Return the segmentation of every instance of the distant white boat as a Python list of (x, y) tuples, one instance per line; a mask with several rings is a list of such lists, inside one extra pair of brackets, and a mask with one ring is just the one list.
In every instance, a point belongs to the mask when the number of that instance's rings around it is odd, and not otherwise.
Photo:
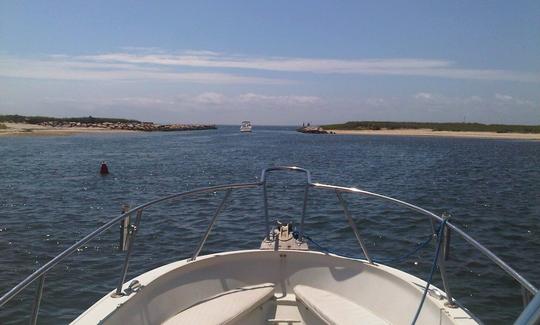
[(252, 126), (250, 121), (243, 121), (241, 124), (240, 128), (240, 132), (251, 132), (252, 130)]

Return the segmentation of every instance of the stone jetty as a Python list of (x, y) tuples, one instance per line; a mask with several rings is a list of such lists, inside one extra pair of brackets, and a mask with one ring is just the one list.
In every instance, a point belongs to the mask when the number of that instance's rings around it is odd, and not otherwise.
[(210, 124), (166, 124), (164, 125), (151, 122), (108, 122), (92, 123), (76, 122), (54, 121), (40, 122), (38, 125), (47, 127), (70, 128), (95, 128), (117, 130), (144, 131), (148, 132), (157, 131), (181, 131), (200, 130), (217, 129), (216, 125)]
[(303, 126), (299, 128), (298, 127), (297, 132), (313, 134), (333, 134), (333, 132), (327, 131), (322, 128), (323, 127), (315, 126)]

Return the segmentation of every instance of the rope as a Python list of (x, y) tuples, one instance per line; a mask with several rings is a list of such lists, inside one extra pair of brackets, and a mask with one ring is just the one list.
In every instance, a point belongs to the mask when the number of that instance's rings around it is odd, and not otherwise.
[(432, 240), (435, 237), (431, 234), (430, 234), (425, 241), (421, 243), (412, 251), (400, 257), (391, 259), (373, 259), (374, 262), (379, 263), (383, 263), (385, 264), (394, 262), (399, 263), (407, 259), (418, 252), (423, 248), (427, 246)]
[[(391, 259), (373, 259), (374, 262), (379, 263), (384, 263), (384, 264), (392, 262), (396, 262), (398, 263), (404, 261), (424, 248), (433, 240), (434, 236), (430, 234), (425, 241), (417, 245), (417, 246), (414, 250), (399, 257)], [(309, 236), (304, 233), (304, 238), (308, 240), (320, 250), (326, 253), (331, 254), (339, 255), (322, 246)], [(298, 239), (299, 233), (295, 231), (293, 235), (295, 239)], [(354, 256), (350, 258), (355, 258)], [(344, 256), (347, 257), (349, 256)]]
[(308, 235), (304, 234), (304, 238), (308, 239), (311, 243), (315, 245), (319, 250), (324, 251), (324, 252), (329, 254), (333, 254), (334, 253), (320, 245), (314, 240), (310, 237)]
[[(443, 234), (444, 229), (446, 225), (447, 219), (444, 219), (440, 225), (437, 231), (437, 238), (438, 238), (436, 250), (431, 269), (428, 279), (426, 282), (426, 286), (423, 293), (422, 298), (412, 322), (411, 325), (415, 325), (417, 321), (421, 311), (430, 286), (436, 269), (438, 264), (438, 258), (440, 253), (440, 249), (442, 244)], [(389, 262), (399, 261), (399, 262), (408, 258), (419, 251), (430, 243), (434, 236), (430, 234), (429, 238), (428, 238), (414, 249), (414, 250), (402, 256), (395, 259), (383, 260), (374, 260), (375, 262), (380, 263), (383, 261), (386, 263)], [(308, 235), (304, 234), (304, 237), (317, 247), (320, 250), (326, 253), (332, 253), (331, 251), (325, 248), (319, 244)], [(295, 239), (299, 239), (299, 233), (294, 230), (293, 235)]]
[(431, 271), (429, 275), (427, 283), (419, 306), (413, 320), (411, 324), (415, 325), (425, 301), (426, 296), (430, 285), (432, 281), (433, 276), (438, 264), (438, 258), (442, 244), (443, 233), (447, 220), (448, 219), (444, 219), (441, 224), (439, 228), (438, 235), (438, 241), (436, 250), (432, 265)]

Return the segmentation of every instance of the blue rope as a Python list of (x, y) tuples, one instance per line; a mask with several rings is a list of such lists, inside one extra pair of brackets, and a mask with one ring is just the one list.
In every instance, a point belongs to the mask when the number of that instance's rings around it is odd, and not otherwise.
[[(431, 270), (423, 293), (422, 298), (411, 325), (415, 325), (418, 318), (422, 309), (424, 303), (436, 269), (438, 264), (438, 259), (442, 242), (442, 237), (444, 229), (446, 225), (447, 220), (445, 218), (440, 225), (437, 231), (437, 236), (438, 240), (435, 255), (433, 261)], [(429, 238), (416, 247), (413, 251), (395, 259), (383, 260), (374, 260), (375, 262), (380, 263), (383, 261), (386, 262), (402, 261), (408, 258), (429, 244), (433, 238), (433, 235), (430, 234)], [(314, 240), (308, 235), (304, 234), (304, 237), (322, 251), (328, 253), (332, 253), (331, 251), (323, 247)], [(299, 234), (296, 230), (293, 234), (295, 239), (299, 239)]]
[(419, 306), (413, 320), (411, 324), (415, 325), (425, 301), (426, 296), (430, 285), (432, 281), (433, 276), (438, 264), (438, 258), (442, 242), (442, 236), (446, 223), (447, 219), (444, 219), (441, 224), (439, 228), (438, 235), (438, 241), (436, 250), (430, 274), (429, 275), (425, 289)]
[[(373, 259), (374, 262), (379, 263), (384, 263), (384, 264), (392, 262), (396, 262), (398, 263), (404, 261), (424, 248), (432, 241), (433, 235), (430, 234), (426, 240), (418, 245), (414, 250), (404, 255), (397, 258), (389, 259)], [(333, 252), (324, 247), (319, 244), (308, 235), (304, 234), (304, 238), (308, 240), (320, 250), (326, 253), (330, 254), (341, 255)], [(299, 236), (299, 232), (294, 232), (296, 240)], [(349, 257), (348, 255), (344, 257)], [(354, 256), (350, 258), (355, 258)]]
[(318, 249), (326, 253), (330, 254), (334, 254), (334, 253), (318, 244), (317, 242), (310, 237), (308, 235), (304, 234), (304, 238), (308, 239), (311, 243), (315, 245)]
[(407, 259), (418, 252), (423, 248), (427, 246), (432, 240), (434, 236), (430, 234), (426, 240), (418, 245), (417, 246), (414, 250), (400, 257), (391, 259), (373, 259), (374, 262), (379, 263), (383, 263), (385, 264), (394, 262), (399, 263)]

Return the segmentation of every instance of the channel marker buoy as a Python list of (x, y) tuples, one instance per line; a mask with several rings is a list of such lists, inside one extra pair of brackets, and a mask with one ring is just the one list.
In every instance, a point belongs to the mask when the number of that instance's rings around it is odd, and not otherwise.
[(102, 175), (106, 175), (110, 173), (109, 172), (107, 164), (106, 164), (104, 160), (101, 164), (100, 170), (100, 174)]

